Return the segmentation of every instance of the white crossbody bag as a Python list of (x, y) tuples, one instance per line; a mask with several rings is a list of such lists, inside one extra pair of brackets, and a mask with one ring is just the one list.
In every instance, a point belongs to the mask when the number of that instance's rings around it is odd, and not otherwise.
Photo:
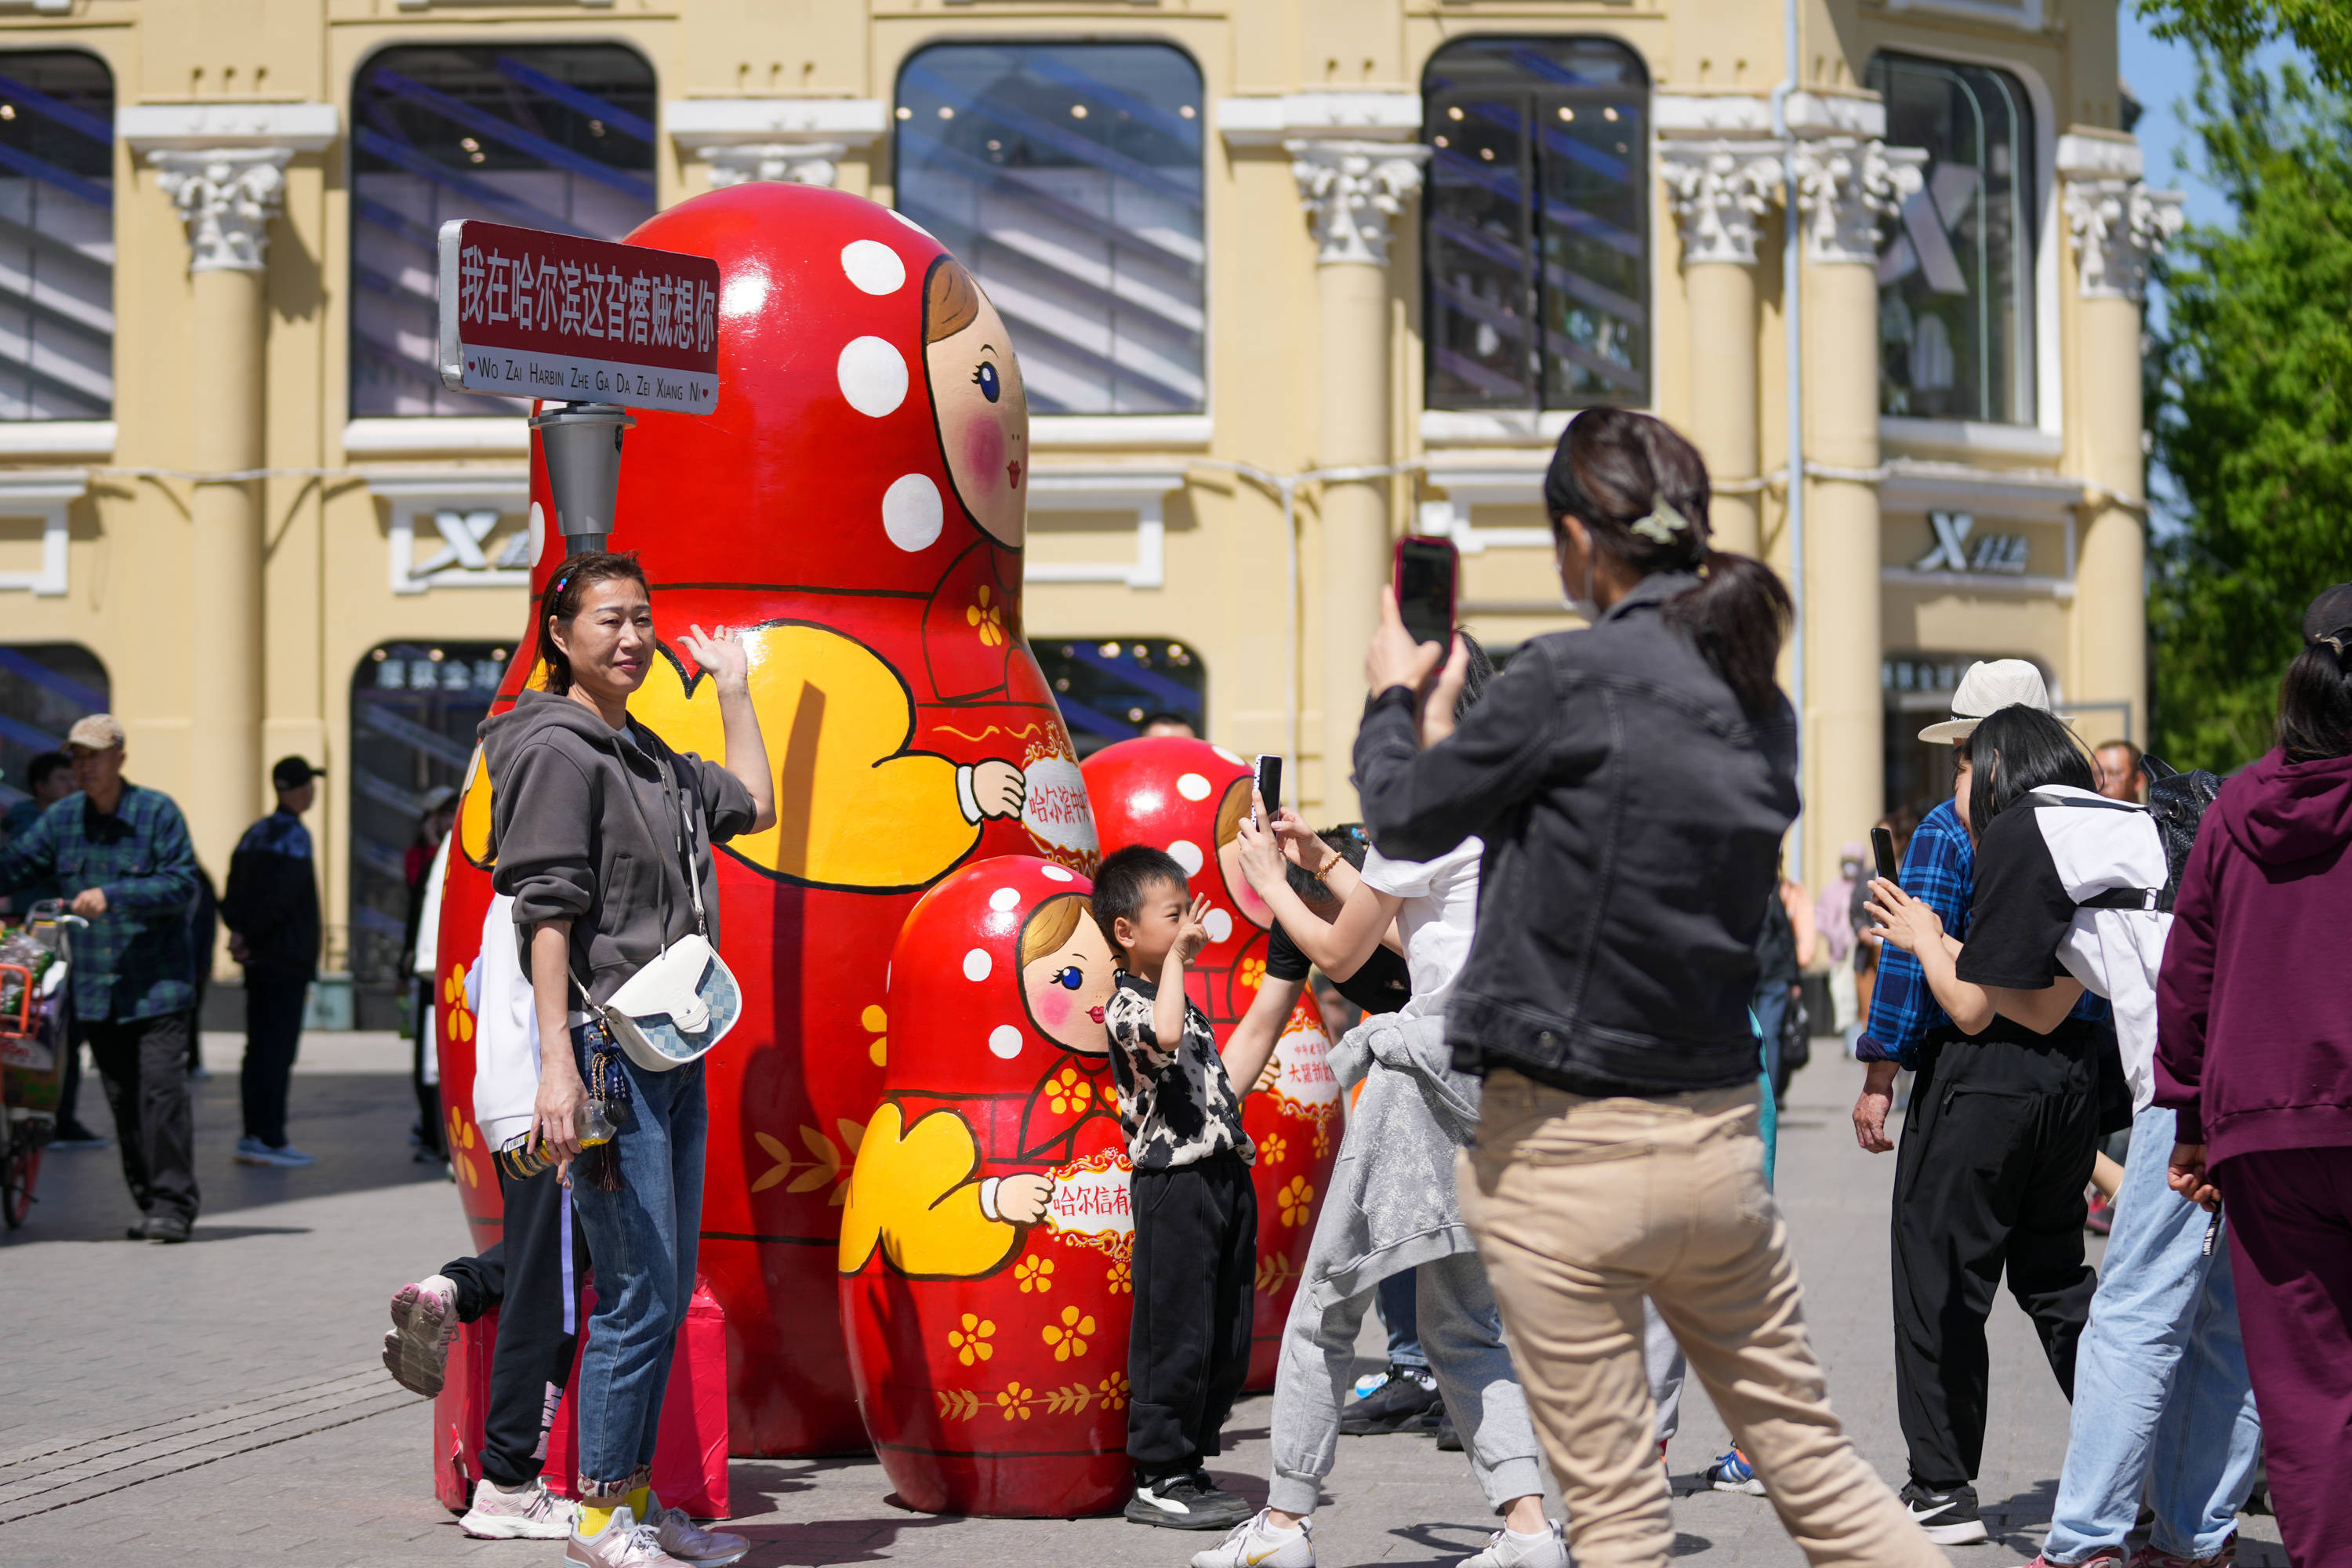
[[(702, 1058), (730, 1031), (741, 1013), (740, 986), (709, 940), (708, 921), (692, 854), (695, 840), (690, 824), (698, 819), (665, 759), (661, 763), (665, 784), (677, 811), (673, 847), (693, 903), (697, 929), (675, 942), (629, 977), (605, 1004), (593, 1004), (573, 976), (584, 1010), (603, 1023), (634, 1064), (647, 1071), (665, 1072)], [(667, 928), (668, 891), (665, 881), (664, 922)]]

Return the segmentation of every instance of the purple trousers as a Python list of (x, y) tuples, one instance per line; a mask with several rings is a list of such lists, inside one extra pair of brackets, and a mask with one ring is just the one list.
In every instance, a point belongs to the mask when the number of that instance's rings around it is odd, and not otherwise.
[(2352, 1568), (2352, 1146), (2252, 1152), (2227, 1159), (2215, 1171), (2231, 1246), (2246, 1359), (2262, 1425), (2270, 1493), (2293, 1568)]

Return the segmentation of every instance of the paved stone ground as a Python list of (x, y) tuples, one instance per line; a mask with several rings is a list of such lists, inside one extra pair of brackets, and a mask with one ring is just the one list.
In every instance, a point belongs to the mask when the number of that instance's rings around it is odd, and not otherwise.
[[(434, 1170), (409, 1163), (406, 1048), (388, 1036), (312, 1037), (295, 1090), (292, 1137), (320, 1160), (307, 1172), (249, 1171), (228, 1162), (237, 1128), (234, 1037), (211, 1036), (205, 1054), (224, 1069), (199, 1089), (199, 1169), (206, 1206), (193, 1246), (163, 1249), (121, 1240), (131, 1213), (111, 1152), (52, 1155), (33, 1220), (0, 1247), (0, 1560), (15, 1568), (83, 1563), (200, 1568), (265, 1563), (404, 1565), (466, 1561), (556, 1563), (553, 1544), (470, 1542), (430, 1496), (426, 1406), (394, 1389), (374, 1362), (388, 1291), (466, 1246), (455, 1196)], [(1901, 1445), (1894, 1413), (1884, 1241), (1891, 1161), (1857, 1152), (1845, 1117), (1859, 1075), (1825, 1040), (1781, 1121), (1780, 1186), (1834, 1403), (1881, 1475), (1901, 1479)], [(995, 1521), (926, 1517), (893, 1507), (878, 1467), (860, 1459), (735, 1462), (731, 1482), (755, 1568), (863, 1563), (950, 1553), (958, 1563), (1047, 1568), (1108, 1563), (1177, 1568), (1202, 1540), (1118, 1521)], [(1475, 1550), (1491, 1527), (1464, 1464), (1412, 1436), (1344, 1440), (1316, 1537), (1323, 1563), (1440, 1568)], [(2021, 1312), (2005, 1300), (1994, 1314), (1994, 1420), (1979, 1489), (1997, 1542), (1948, 1553), (1963, 1568), (1994, 1568), (2032, 1559), (2045, 1528), (2064, 1447), (2068, 1415)], [(1712, 1568), (1801, 1561), (1764, 1501), (1697, 1490), (1696, 1473), (1727, 1444), (1719, 1420), (1694, 1384), (1673, 1454), (1678, 1555)], [(1261, 1396), (1237, 1409), (1216, 1473), (1236, 1490), (1262, 1497), (1270, 1402)], [(2284, 1568), (2273, 1521), (2245, 1520), (2241, 1563)], [(104, 1105), (93, 1087), (82, 1114), (103, 1129)]]

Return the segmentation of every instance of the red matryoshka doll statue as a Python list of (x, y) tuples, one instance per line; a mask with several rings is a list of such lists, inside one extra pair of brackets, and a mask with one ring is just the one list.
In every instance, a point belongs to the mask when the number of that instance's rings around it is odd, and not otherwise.
[(963, 868), (926, 895), (907, 920), (890, 962), (891, 1045), (885, 1096), (866, 1127), (842, 1213), (840, 1298), (866, 1427), (900, 1500), (924, 1511), (1066, 1518), (1118, 1509), (1132, 1486), (1125, 1448), (1132, 1241), (1127, 1162), (1102, 1017), (1114, 984), (1111, 950), (1090, 912), (1090, 884), (1058, 864), (1035, 858), (1003, 858)]
[[(961, 866), (998, 855), (1045, 856), (1081, 873), (1095, 864), (1095, 840), (1074, 749), (1022, 631), (1019, 595), (1028, 473), (1026, 395), (1003, 321), (961, 265), (922, 228), (865, 198), (814, 186), (758, 182), (703, 195), (655, 216), (632, 240), (718, 260), (719, 405), (706, 416), (638, 411), (625, 447), (611, 547), (638, 552), (648, 573), (663, 655), (631, 710), (681, 752), (724, 754), (714, 689), (675, 640), (691, 624), (736, 628), (750, 652), (751, 694), (777, 778), (778, 827), (723, 846), (719, 866), (723, 949), (745, 992), (742, 1024), (709, 1062), (710, 1122), (700, 1263), (728, 1314), (732, 1440), (740, 1454), (857, 1450), (866, 1445), (837, 1321), (833, 1254), (858, 1139), (880, 1096), (895, 1029), (884, 998), (888, 957), (901, 923), (923, 891)], [(481, 903), (452, 896), (444, 960), (476, 951)], [(483, 865), (489, 785), (476, 778), (460, 817), (467, 858)], [(560, 549), (545, 548), (533, 574), (537, 591), (561, 568)], [(555, 511), (534, 452), (533, 516)], [(501, 690), (509, 700), (530, 674), (525, 657)]]
[[(1249, 1008), (1264, 978), (1271, 910), (1244, 879), (1239, 864), (1238, 825), (1249, 811), (1254, 773), (1242, 759), (1221, 747), (1186, 737), (1148, 737), (1118, 742), (1091, 755), (1083, 768), (1104, 853), (1139, 842), (1165, 849), (1186, 868), (1192, 891), (1209, 899), (1209, 943), (1187, 971), (1188, 993), (1208, 1014), (1220, 1047)], [(1259, 1205), (1259, 1245), (1249, 1389), (1272, 1386), (1284, 1324), (1306, 1260), (1321, 1194), (1327, 1189), (1339, 1139), (1338, 1086), (1327, 1065), (1328, 1037), (1313, 993), (1303, 992), (1287, 1022), (1274, 1057), (1244, 1103), (1244, 1123), (1259, 1152), (1253, 1174)]]

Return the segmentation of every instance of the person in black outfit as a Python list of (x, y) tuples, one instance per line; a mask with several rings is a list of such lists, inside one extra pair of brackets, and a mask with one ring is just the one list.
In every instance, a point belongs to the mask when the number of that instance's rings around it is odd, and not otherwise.
[(319, 770), (299, 755), (280, 759), (271, 770), (278, 807), (247, 829), (233, 855), (219, 915), (232, 932), (231, 952), (246, 969), (247, 1044), (241, 1076), (244, 1131), (234, 1157), (240, 1163), (288, 1167), (309, 1165), (314, 1158), (291, 1147), (286, 1131), (289, 1084), (299, 1045), (308, 988), (316, 973), (321, 945), (321, 920), (310, 837), (299, 817), (314, 803)]

